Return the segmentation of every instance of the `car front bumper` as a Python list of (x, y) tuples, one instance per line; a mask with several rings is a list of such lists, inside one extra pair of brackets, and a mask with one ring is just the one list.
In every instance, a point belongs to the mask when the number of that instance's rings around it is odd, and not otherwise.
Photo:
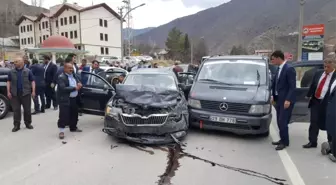
[(187, 116), (179, 121), (178, 122), (166, 120), (168, 121), (163, 125), (141, 126), (127, 126), (121, 121), (120, 117), (116, 117), (105, 114), (104, 127), (103, 131), (108, 134), (112, 135), (116, 137), (125, 139), (136, 143), (147, 144), (166, 144), (174, 142), (174, 138), (179, 139), (183, 138), (187, 135), (188, 123), (185, 121), (189, 119)]
[[(272, 113), (260, 117), (245, 115), (228, 114), (218, 113), (196, 109), (189, 109), (190, 119), (190, 126), (197, 127), (203, 129), (215, 130), (231, 132), (237, 134), (244, 135), (248, 134), (255, 135), (267, 133), (269, 131), (269, 127), (272, 119)], [(236, 124), (229, 123), (215, 122), (210, 120), (210, 116), (227, 117), (236, 119)]]

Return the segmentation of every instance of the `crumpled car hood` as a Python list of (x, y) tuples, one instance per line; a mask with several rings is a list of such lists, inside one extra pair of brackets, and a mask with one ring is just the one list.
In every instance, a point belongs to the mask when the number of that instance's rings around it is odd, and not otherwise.
[(178, 101), (177, 100), (180, 95), (180, 94), (177, 90), (173, 90), (165, 88), (160, 88), (152, 86), (142, 85), (131, 85), (117, 84), (116, 87), (116, 98), (121, 98), (126, 102), (139, 105), (142, 106), (146, 106), (162, 108), (176, 105)]

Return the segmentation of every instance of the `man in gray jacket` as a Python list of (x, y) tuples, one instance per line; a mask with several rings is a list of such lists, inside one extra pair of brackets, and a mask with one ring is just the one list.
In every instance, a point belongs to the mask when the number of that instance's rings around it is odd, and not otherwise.
[(22, 57), (18, 57), (14, 62), (15, 68), (10, 71), (8, 75), (7, 86), (7, 93), (8, 97), (11, 101), (12, 108), (14, 113), (14, 127), (11, 132), (16, 132), (20, 130), (21, 118), (21, 105), (24, 110), (24, 122), (27, 129), (33, 129), (32, 123), (31, 108), (31, 101), (32, 97), (35, 97), (35, 86), (34, 77), (32, 73), (29, 69), (24, 67), (24, 61)]

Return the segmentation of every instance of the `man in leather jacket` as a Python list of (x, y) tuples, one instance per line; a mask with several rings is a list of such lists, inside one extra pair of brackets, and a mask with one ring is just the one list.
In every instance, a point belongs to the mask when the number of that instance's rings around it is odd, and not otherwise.
[(60, 139), (64, 139), (64, 132), (65, 126), (69, 125), (70, 131), (71, 132), (81, 132), (83, 131), (77, 128), (78, 116), (78, 111), (77, 96), (79, 96), (79, 93), (78, 93), (82, 86), (77, 76), (73, 74), (73, 64), (71, 63), (65, 63), (64, 67), (64, 71), (60, 76), (59, 74), (58, 80), (57, 97), (59, 105), (59, 112), (58, 127), (60, 130), (59, 137)]

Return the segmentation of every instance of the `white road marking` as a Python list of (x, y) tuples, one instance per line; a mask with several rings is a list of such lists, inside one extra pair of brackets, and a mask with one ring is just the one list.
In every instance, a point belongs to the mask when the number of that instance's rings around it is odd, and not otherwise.
[[(286, 149), (279, 151), (278, 152), (279, 156), (291, 181), (292, 185), (305, 185), (305, 183), (299, 172), (298, 168), (296, 166), (289, 155)], [(270, 135), (273, 141), (277, 141), (280, 140), (273, 123), (276, 121), (272, 121), (271, 125), (270, 126)]]

